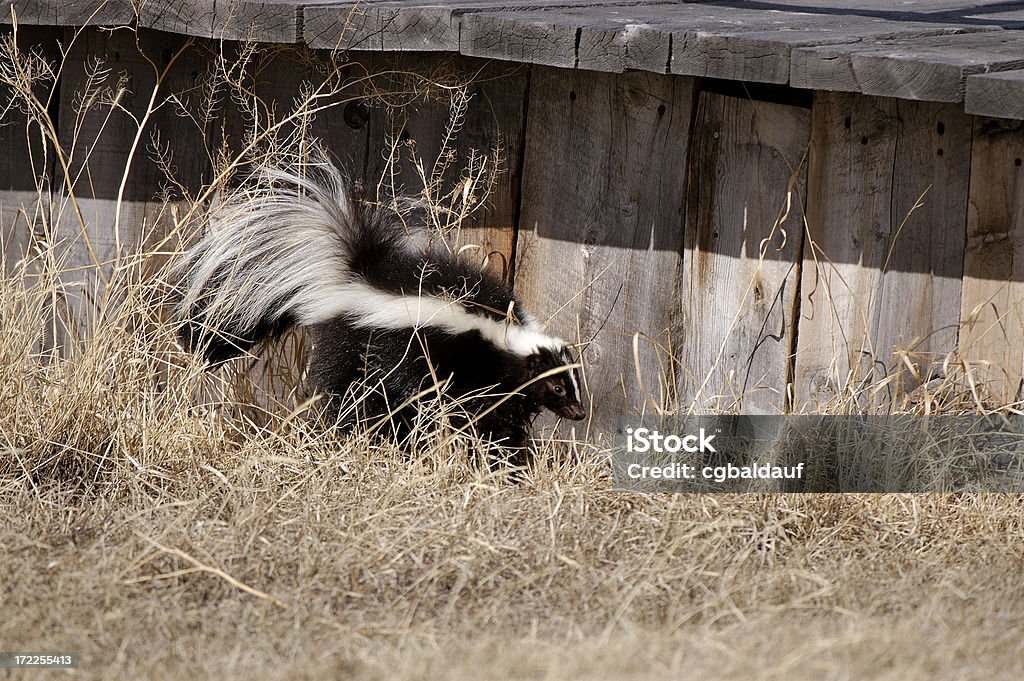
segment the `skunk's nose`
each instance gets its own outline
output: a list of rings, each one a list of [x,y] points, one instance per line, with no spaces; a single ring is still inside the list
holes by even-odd
[[[585,418],[586,412],[583,406],[578,402],[568,404],[559,411],[559,416],[573,420],[581,420]]]

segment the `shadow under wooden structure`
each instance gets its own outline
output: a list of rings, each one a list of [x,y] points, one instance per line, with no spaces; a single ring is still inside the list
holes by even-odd
[[[865,385],[896,377],[882,393],[928,382],[957,363],[1000,404],[1020,399],[1024,361],[1024,3],[950,0],[908,2],[781,0],[632,4],[610,0],[463,0],[434,4],[409,0],[333,3],[318,0],[62,3],[19,0],[4,5],[7,23],[17,16],[20,43],[54,57],[69,50],[51,107],[67,140],[87,126],[106,126],[103,144],[90,150],[87,174],[40,166],[15,109],[0,131],[0,211],[9,249],[18,242],[18,209],[35,202],[37,178],[47,175],[51,201],[59,201],[67,177],[75,181],[94,249],[124,247],[111,230],[118,196],[125,241],[144,233],[139,224],[157,219],[168,195],[156,164],[140,157],[126,174],[125,160],[138,135],[129,125],[83,113],[83,93],[96,58],[125,76],[124,109],[139,116],[155,70],[168,65],[166,91],[190,89],[210,62],[250,41],[264,45],[252,92],[262,103],[286,105],[318,72],[293,53],[273,51],[272,44],[299,44],[321,53],[340,52],[365,69],[435,70],[440,66],[476,76],[458,144],[460,151],[503,146],[507,170],[492,191],[489,210],[474,220],[475,238],[503,257],[518,292],[561,336],[590,342],[583,354],[597,432],[609,434],[629,424],[633,414],[667,407],[765,413],[811,409]],[[354,102],[322,112],[311,130],[359,176],[372,180],[381,170],[392,120],[382,109]],[[157,110],[148,122],[168,147],[185,186],[210,181],[209,155],[189,152],[230,142],[236,121],[225,106],[220,115],[200,122]],[[409,109],[399,134],[416,139],[424,156],[444,133],[448,107],[426,103]],[[85,264],[84,244],[68,256]]]

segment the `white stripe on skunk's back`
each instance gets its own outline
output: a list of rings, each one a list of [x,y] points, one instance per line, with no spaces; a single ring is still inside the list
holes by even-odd
[[[559,353],[564,347],[564,340],[544,334],[539,324],[532,320],[523,325],[497,320],[486,316],[472,314],[456,300],[427,296],[399,295],[381,291],[359,281],[351,281],[339,286],[333,286],[328,290],[321,289],[321,297],[315,307],[306,307],[301,322],[308,324],[324,322],[344,313],[356,326],[382,329],[433,328],[456,334],[477,331],[488,341],[517,355],[526,357],[545,347]]]

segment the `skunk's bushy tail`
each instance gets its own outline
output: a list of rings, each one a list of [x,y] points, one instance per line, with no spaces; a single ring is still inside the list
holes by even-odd
[[[353,183],[319,150],[307,162],[283,168],[264,168],[214,206],[208,214],[208,231],[177,262],[174,273],[179,283],[178,318],[184,320],[182,338],[190,350],[202,352],[208,360],[218,363],[244,352],[268,336],[278,335],[292,325],[310,325],[326,321],[339,313],[338,304],[351,289],[353,258],[364,251],[393,252],[407,238],[400,224],[383,220],[380,211],[358,200]]]

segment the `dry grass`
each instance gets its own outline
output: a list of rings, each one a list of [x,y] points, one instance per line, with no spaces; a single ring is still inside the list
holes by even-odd
[[[522,678],[929,679],[1019,678],[1023,672],[1019,611],[1023,593],[1021,501],[1015,496],[634,496],[611,493],[600,461],[565,461],[519,485],[484,476],[455,461],[439,466],[346,442],[308,444],[304,451],[256,440],[209,459],[186,456],[140,472],[125,464],[112,480],[91,490],[7,488],[4,492],[2,639],[7,649],[80,650],[86,678]]]
[[[583,442],[544,442],[537,468],[520,477],[473,464],[473,442],[463,437],[413,457],[360,434],[346,436],[316,427],[293,395],[255,404],[252,384],[205,373],[175,345],[173,332],[161,319],[161,278],[162,249],[118,250],[115,261],[95,263],[104,281],[96,314],[79,326],[60,302],[69,280],[55,241],[42,238],[30,259],[5,263],[0,295],[0,649],[80,651],[83,665],[75,672],[38,672],[40,677],[268,679],[344,678],[435,679],[900,679],[1016,679],[1024,677],[1022,499],[1008,495],[784,495],[656,496],[613,493],[607,458]],[[470,209],[435,191],[432,205],[455,206],[433,217],[439,227]],[[279,153],[278,138],[255,131],[246,141],[252,149]],[[222,65],[220,85],[230,90],[231,65]],[[0,678],[27,678],[27,672],[3,670]],[[445,173],[422,170],[426,186]],[[309,113],[323,93],[298,108]],[[201,208],[209,194],[187,198]],[[37,82],[21,91],[29,103]],[[48,212],[36,231],[48,234]]]

